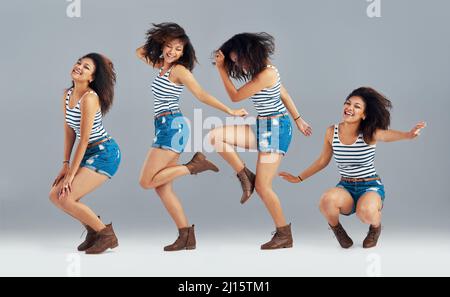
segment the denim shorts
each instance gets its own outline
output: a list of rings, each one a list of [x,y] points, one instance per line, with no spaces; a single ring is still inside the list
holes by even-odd
[[[369,192],[374,192],[379,194],[384,204],[385,198],[385,189],[383,184],[381,180],[373,180],[375,181],[363,182],[354,182],[340,181],[336,187],[341,188],[349,192],[352,197],[354,201],[354,207],[351,213],[344,215],[352,215],[356,213],[357,206],[358,202],[363,195]],[[379,176],[374,176],[369,178],[375,178]]]
[[[166,150],[170,150],[174,152],[179,154],[183,153],[188,143],[189,138],[190,134],[190,129],[188,124],[186,120],[181,113],[171,114],[162,116],[155,118],[155,136],[154,141],[152,147]]]
[[[258,116],[256,129],[257,141],[257,148],[259,152],[266,153],[277,153],[285,155],[288,151],[292,138],[292,126],[291,121],[288,115],[284,114],[279,114],[280,116],[274,113],[274,115],[262,118]]]
[[[92,170],[100,174],[106,175],[107,177],[112,178],[116,173],[120,164],[121,160],[121,153],[119,147],[113,138],[106,141],[93,147],[87,149],[81,163],[81,167],[84,167]],[[101,139],[97,141],[101,141]]]

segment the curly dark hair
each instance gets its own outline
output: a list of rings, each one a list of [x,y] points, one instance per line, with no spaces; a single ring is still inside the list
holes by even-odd
[[[183,55],[176,63],[184,66],[191,71],[193,70],[197,61],[195,50],[188,36],[182,27],[175,23],[165,22],[167,23],[153,24],[153,27],[146,33],[147,39],[144,48],[147,57],[153,64],[153,66],[162,61],[161,56],[163,52],[163,48],[166,43],[179,38],[184,45]]]
[[[113,103],[114,97],[114,88],[116,81],[116,74],[113,63],[110,59],[103,55],[96,53],[90,53],[79,59],[81,60],[87,58],[91,59],[93,62],[95,67],[95,71],[93,75],[93,81],[89,85],[90,88],[96,92],[99,97],[100,105],[102,114],[105,115],[110,109]],[[74,83],[72,81],[72,88],[74,87]]]
[[[275,42],[274,37],[267,33],[262,32],[260,33],[242,33],[234,36],[223,44],[219,49],[224,54],[225,58],[224,65],[229,77],[243,81],[248,81],[252,79],[267,67],[267,63],[269,59],[275,52]],[[238,59],[237,64],[232,61],[230,55],[232,52],[236,53]],[[245,66],[245,72],[243,66]]]
[[[393,107],[391,101],[385,96],[379,92],[372,88],[368,87],[360,87],[352,92],[347,98],[347,100],[355,96],[362,98],[365,103],[365,114],[366,118],[361,122],[360,127],[360,132],[362,132],[367,143],[368,142],[372,142],[375,132],[379,129],[385,130],[388,129],[391,123],[391,116],[390,111]]]

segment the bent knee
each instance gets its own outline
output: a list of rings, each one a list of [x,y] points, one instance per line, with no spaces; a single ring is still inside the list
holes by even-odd
[[[322,195],[321,199],[320,200],[319,207],[321,211],[326,211],[330,209],[335,208],[337,207],[337,203],[339,198],[336,194],[330,191]]]
[[[221,132],[222,128],[216,128],[212,130],[208,133],[208,139],[210,144],[214,146],[217,142],[219,138],[219,136]]]
[[[139,181],[140,186],[145,190],[150,190],[155,188],[155,187],[152,181],[148,181],[147,179],[141,178]]]

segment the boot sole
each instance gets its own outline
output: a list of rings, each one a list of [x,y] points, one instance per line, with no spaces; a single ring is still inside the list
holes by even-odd
[[[265,248],[267,249],[261,248],[261,250],[273,250],[288,249],[293,248],[293,243],[292,245],[288,245],[278,248]]]
[[[105,252],[110,249],[112,250],[118,247],[120,245],[118,244],[120,243],[116,242],[114,243],[109,247],[104,250],[104,251],[97,253],[93,253],[91,252],[90,254],[87,250],[86,253],[88,255],[96,255],[101,254]]]
[[[182,249],[172,250],[164,250],[164,252],[175,252],[184,251],[188,251],[195,250],[196,248],[196,246],[192,246],[194,247],[186,247]]]

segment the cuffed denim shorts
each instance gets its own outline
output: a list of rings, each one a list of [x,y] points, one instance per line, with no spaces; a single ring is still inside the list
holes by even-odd
[[[354,182],[340,181],[336,187],[341,188],[349,192],[352,197],[354,201],[354,207],[351,213],[345,215],[352,215],[356,213],[357,206],[358,202],[363,195],[369,192],[375,192],[379,194],[384,204],[385,198],[385,189],[383,184],[381,180],[373,180],[375,181],[361,182]],[[379,176],[373,176],[369,178],[375,178]]]
[[[258,117],[256,126],[257,146],[258,151],[264,153],[278,153],[283,155],[287,154],[292,138],[292,126],[291,121],[288,115],[284,114],[276,114],[266,117]]]
[[[155,118],[154,122],[155,126],[155,136],[154,141],[152,147],[166,150],[170,150],[174,152],[179,154],[183,153],[188,143],[189,138],[190,134],[190,129],[188,124],[182,113],[176,113],[174,114],[165,115]]]
[[[118,145],[112,138],[104,142],[93,147],[87,149],[81,163],[81,167],[87,168],[111,178],[115,175],[119,167],[121,160],[121,152]],[[101,139],[97,141],[101,141]]]

